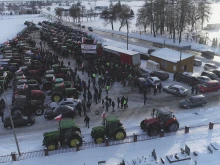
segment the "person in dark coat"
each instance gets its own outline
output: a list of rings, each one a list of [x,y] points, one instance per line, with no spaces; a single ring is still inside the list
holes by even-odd
[[[86,100],[86,92],[84,92],[83,95],[84,100]]]
[[[89,111],[90,111],[91,103],[88,101],[86,105],[86,106],[88,110]]]
[[[83,107],[84,116],[86,116],[86,106],[84,104]]]
[[[116,102],[112,101],[112,105],[113,111],[114,112],[115,103]]]
[[[112,99],[110,98],[107,100],[109,101],[109,105],[111,105],[112,101]]]
[[[196,96],[198,93],[198,85],[196,85],[195,90]]]
[[[161,93],[162,86],[161,82],[158,86],[159,93]]]
[[[106,112],[108,112],[109,104],[109,102],[107,100],[105,103],[106,108]]]
[[[193,85],[191,89],[191,94],[194,94],[194,89],[195,89]]]
[[[118,107],[119,109],[120,100],[119,96],[117,99]]]
[[[124,98],[125,100],[124,95],[121,99],[121,109],[123,108],[124,102]]]
[[[4,111],[2,109],[0,112],[0,117],[1,115],[2,122],[4,122]]]
[[[154,95],[156,95],[157,91],[157,84],[154,88]]]
[[[90,119],[86,114],[85,116],[84,121],[86,124],[86,128],[88,126],[89,129],[89,125]]]

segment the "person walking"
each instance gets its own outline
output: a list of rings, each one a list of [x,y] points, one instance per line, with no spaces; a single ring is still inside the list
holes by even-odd
[[[119,109],[120,100],[119,96],[117,99],[118,107]]]
[[[194,94],[194,89],[195,89],[193,85],[191,89],[191,94]]]
[[[86,100],[86,92],[84,92],[83,95],[84,100]]]
[[[90,111],[91,103],[88,101],[86,105],[88,111]]]
[[[110,86],[106,85],[106,94],[108,94],[109,87]]]
[[[110,98],[107,100],[109,101],[109,105],[111,105],[112,101],[112,99]]]
[[[124,95],[121,99],[121,110],[123,108],[124,100]]]
[[[156,95],[157,91],[157,84],[154,88],[154,95]]]
[[[105,103],[106,108],[106,112],[108,112],[109,104],[109,102],[107,100]]]
[[[86,115],[84,119],[85,124],[86,122],[86,127],[90,128],[89,127],[90,118]]]
[[[116,102],[112,101],[112,105],[113,111],[114,112],[115,103]]]
[[[2,109],[0,112],[0,117],[1,115],[2,122],[4,122],[4,111]]]
[[[196,85],[195,90],[196,96],[198,93],[198,85]]]
[[[84,104],[83,107],[84,116],[86,116],[86,106]]]
[[[124,109],[126,109],[127,105],[127,100],[125,98],[123,103]]]
[[[102,105],[104,109],[104,104],[105,102],[103,98],[102,101]]]
[[[161,93],[162,86],[161,82],[158,86],[159,93]]]

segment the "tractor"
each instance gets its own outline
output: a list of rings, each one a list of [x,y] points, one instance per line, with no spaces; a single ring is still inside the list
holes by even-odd
[[[37,116],[39,116],[43,115],[44,111],[44,103],[45,95],[43,91],[39,90],[33,90],[27,89],[26,93],[24,88],[23,91],[25,92],[21,94],[26,94],[24,95],[18,94],[14,95],[12,99],[11,112],[12,115],[19,114],[32,115],[33,113]],[[19,92],[21,92],[20,90]]]
[[[95,143],[98,144],[103,143],[106,136],[107,137],[113,137],[115,141],[116,140],[124,140],[126,138],[126,134],[125,130],[117,116],[109,116],[104,119],[104,121],[103,126],[101,126],[93,127],[92,130],[91,135],[94,140]]]
[[[62,146],[68,145],[70,148],[75,147],[77,142],[79,143],[79,146],[81,146],[83,142],[80,127],[75,124],[74,120],[70,119],[64,119],[66,120],[61,120],[59,123],[59,127],[58,131],[47,132],[43,134],[44,137],[43,142],[43,146],[44,146],[50,151],[55,150],[59,147],[58,146],[64,147]]]
[[[147,119],[143,120],[140,124],[140,126],[143,131],[147,131],[147,134],[150,136],[157,136],[159,133],[161,129],[162,129],[167,132],[173,132],[177,131],[179,127],[179,123],[175,116],[174,116],[172,111],[169,110],[164,108],[159,108],[161,109],[153,109],[153,118],[149,119]]]

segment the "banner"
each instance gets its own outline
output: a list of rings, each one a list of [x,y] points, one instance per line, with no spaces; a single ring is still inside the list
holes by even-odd
[[[87,53],[96,54],[97,53],[96,50],[96,45],[95,45],[81,44],[81,49],[82,53]]]

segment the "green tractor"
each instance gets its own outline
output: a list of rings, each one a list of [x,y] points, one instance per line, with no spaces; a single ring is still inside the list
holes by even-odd
[[[76,144],[78,141],[79,145],[80,146],[81,146],[83,141],[80,128],[75,124],[74,120],[70,119],[64,119],[66,120],[61,120],[59,124],[59,128],[58,131],[56,131],[48,132],[44,133],[43,146],[48,147],[46,148],[50,151],[55,150],[59,147],[57,146],[62,146],[60,147],[67,145],[72,148],[72,147],[76,147]]]
[[[94,140],[95,143],[98,144],[103,143],[105,137],[113,137],[115,141],[116,140],[124,140],[126,138],[126,134],[125,130],[117,116],[108,116],[110,117],[106,117],[104,121],[104,125],[102,126],[93,127],[92,130],[91,135]]]

